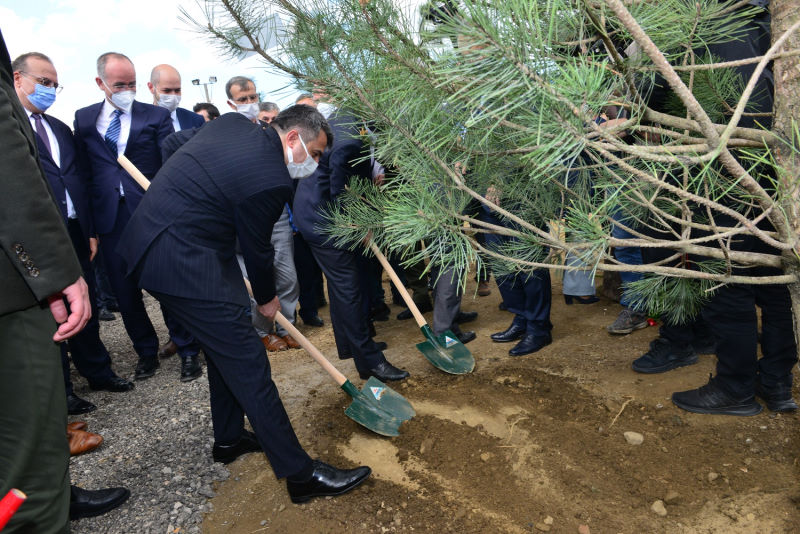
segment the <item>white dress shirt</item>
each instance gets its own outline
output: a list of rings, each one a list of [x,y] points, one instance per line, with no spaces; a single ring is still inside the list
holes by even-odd
[[[61,164],[60,159],[60,148],[56,137],[45,116],[42,113],[42,123],[44,128],[47,133],[50,146],[50,154],[56,165],[60,168]],[[76,212],[69,193],[65,188],[67,211],[68,218],[73,219],[77,218]],[[33,113],[26,108],[25,110],[28,115],[30,122],[35,133],[37,129],[36,122],[33,116]]]
[[[176,110],[173,110],[170,115],[172,120],[174,131],[177,132],[181,130],[182,129],[180,125],[180,123],[177,117],[177,107]]]
[[[113,118],[116,109],[106,98],[97,119],[96,126],[98,132],[103,139],[105,139],[105,135]],[[131,123],[131,114],[123,111],[120,115],[120,124],[121,128],[117,144],[117,154],[124,154],[129,136]],[[122,183],[120,181],[120,196],[124,196],[124,191]]]

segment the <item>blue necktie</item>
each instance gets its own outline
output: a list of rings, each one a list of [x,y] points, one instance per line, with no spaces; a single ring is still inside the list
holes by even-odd
[[[116,158],[118,155],[118,151],[117,142],[118,142],[121,130],[121,125],[120,116],[123,112],[117,108],[114,112],[114,116],[105,134],[104,140]]]

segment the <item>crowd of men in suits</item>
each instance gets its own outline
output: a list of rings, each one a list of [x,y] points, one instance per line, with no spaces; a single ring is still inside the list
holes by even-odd
[[[320,94],[302,96],[282,113],[274,103],[261,102],[253,80],[237,75],[224,87],[232,113],[221,115],[213,104],[199,103],[192,113],[180,107],[181,78],[174,66],[154,66],[147,84],[153,105],[135,101],[137,80],[134,64],[124,54],[109,52],[98,57],[96,83],[104,99],[75,112],[74,130],[46,112],[59,93],[58,72],[48,56],[34,51],[11,60],[1,39],[0,139],[5,149],[0,201],[4,202],[1,273],[6,292],[0,312],[0,403],[20,408],[4,415],[0,438],[0,494],[17,484],[26,488],[31,497],[9,526],[10,531],[60,532],[67,528],[67,519],[101,514],[121,504],[130,494],[124,487],[90,491],[69,485],[67,453],[82,454],[103,441],[77,421],[67,427],[70,448],[64,438],[65,416],[90,412],[97,407],[73,393],[69,360],[93,390],[129,392],[135,383],[114,373],[109,353],[100,338],[94,268],[100,260],[138,360],[133,378],[139,382],[155,375],[161,358],[178,354],[181,360],[180,381],[192,381],[204,372],[200,352],[205,353],[214,436],[213,459],[227,464],[247,452],[264,451],[277,477],[285,478],[292,502],[351,491],[371,474],[368,466],[342,470],[310,457],[300,445],[276,390],[264,352],[300,347],[274,320],[278,312],[311,326],[324,325],[318,313],[325,274],[333,331],[339,358],[353,360],[361,379],[405,380],[410,373],[391,364],[383,354],[387,344],[375,340],[374,320],[388,319],[379,265],[353,247],[333,243],[323,231],[324,212],[354,179],[382,183],[387,171],[369,152],[369,126]],[[761,410],[756,394],[776,413],[798,409],[791,395],[791,370],[797,361],[787,288],[772,285],[759,291],[731,285],[707,309],[713,325],[665,325],[647,353],[632,364],[636,372],[658,373],[697,362],[696,352],[717,351],[717,375],[708,385],[672,396],[676,406],[695,412],[753,416]],[[498,277],[504,306],[515,315],[509,328],[490,337],[497,343],[517,342],[509,352],[513,357],[533,353],[551,343],[549,272],[542,269],[528,277]],[[475,332],[463,332],[458,325],[475,319],[478,313],[461,312],[459,274],[448,270],[425,279],[422,266],[406,266],[405,275],[419,309],[433,312],[433,333],[453,332],[463,344],[474,340]],[[142,296],[145,289],[158,300],[170,337],[161,348]],[[123,154],[153,185],[146,191],[118,162]],[[765,357],[757,361],[755,305],[764,309],[761,345]],[[485,208],[480,216],[498,226],[504,223]],[[585,305],[596,301],[592,295],[567,295]],[[697,348],[711,338],[710,327],[721,343]],[[246,414],[254,432],[243,428]],[[60,367],[52,351],[60,350]]]

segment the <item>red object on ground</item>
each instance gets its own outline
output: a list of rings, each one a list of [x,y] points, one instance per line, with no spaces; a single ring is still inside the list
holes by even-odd
[[[1,501],[0,499],[0,531],[2,531],[10,519],[27,497],[23,492],[17,489],[11,489]]]
[[[659,323],[656,320],[650,317],[648,317],[647,320],[648,325],[651,326],[655,326]]]

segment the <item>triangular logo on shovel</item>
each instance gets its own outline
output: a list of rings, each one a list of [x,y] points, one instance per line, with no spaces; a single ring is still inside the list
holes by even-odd
[[[382,387],[376,387],[372,386],[374,387],[370,387],[370,389],[374,397],[378,400],[380,400],[386,388]]]
[[[450,337],[445,335],[445,347],[448,348],[452,347],[452,346],[458,342],[458,340],[451,338]]]

